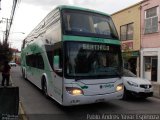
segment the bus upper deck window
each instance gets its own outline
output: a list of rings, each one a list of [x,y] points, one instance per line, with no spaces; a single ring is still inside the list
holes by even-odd
[[[70,21],[69,22],[71,30],[72,31],[73,31],[88,32],[89,30],[89,22],[88,24],[89,21],[87,16],[79,14],[80,15],[76,15],[74,14],[70,16]]]

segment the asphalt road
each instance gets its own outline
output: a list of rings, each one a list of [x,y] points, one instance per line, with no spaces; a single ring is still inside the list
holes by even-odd
[[[56,103],[54,100],[48,99],[42,94],[40,90],[28,81],[23,79],[21,73],[20,67],[18,66],[16,67],[12,67],[11,72],[11,74],[12,80],[15,86],[19,86],[20,95],[20,99],[22,103],[23,107],[24,112],[25,111],[26,115],[29,120],[72,120],[70,119],[77,120],[102,120],[100,119],[107,120],[121,119],[132,120],[146,120],[150,119],[153,120],[153,118],[160,120],[160,99],[159,99],[152,97],[145,100],[138,100],[134,99],[126,101],[120,100],[116,100],[110,101],[106,103],[98,103],[94,104],[77,106],[67,107],[63,107]]]

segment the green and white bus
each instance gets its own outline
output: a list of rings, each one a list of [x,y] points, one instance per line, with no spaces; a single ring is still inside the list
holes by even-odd
[[[70,6],[58,6],[45,17],[38,25],[23,41],[21,53],[21,62],[22,74],[24,78],[30,81],[44,92],[44,94],[52,98],[60,104],[64,106],[68,106],[108,101],[114,99],[121,99],[123,94],[123,83],[120,75],[122,67],[122,62],[120,42],[114,25],[110,16],[104,13],[93,10]]]

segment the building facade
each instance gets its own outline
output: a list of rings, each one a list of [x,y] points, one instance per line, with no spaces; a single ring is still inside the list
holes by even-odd
[[[144,0],[141,5],[141,73],[141,77],[146,78],[154,82],[160,83],[160,0]]]
[[[20,51],[17,49],[11,48],[12,53],[13,53],[11,62],[12,61],[13,61],[18,64],[20,64]]]
[[[134,5],[122,10],[117,12],[113,14],[112,13],[112,18],[114,22],[120,38],[121,42],[123,55],[123,59],[124,67],[131,70],[134,73],[138,76],[140,75],[140,42],[140,30],[141,24],[140,26],[141,21],[140,19],[141,15],[140,13],[141,3],[138,3]]]

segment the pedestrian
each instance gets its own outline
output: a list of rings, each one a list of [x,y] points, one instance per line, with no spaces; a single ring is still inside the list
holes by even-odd
[[[8,66],[8,61],[5,61],[3,66],[2,69],[2,85],[3,87],[6,80],[6,86],[9,86],[10,76],[10,70],[11,68],[9,64]]]

